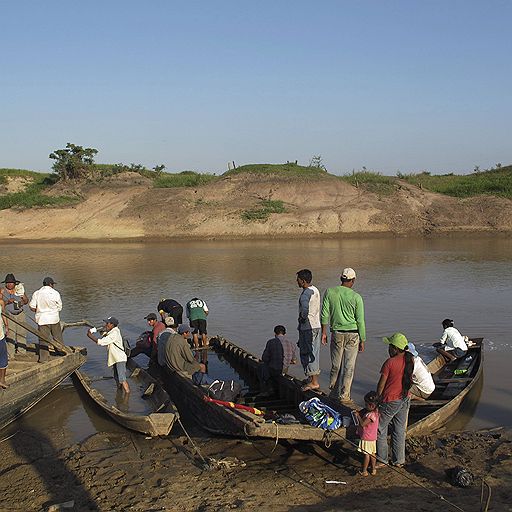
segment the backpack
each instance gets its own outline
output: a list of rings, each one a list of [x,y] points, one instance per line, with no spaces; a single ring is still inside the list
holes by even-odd
[[[333,430],[342,426],[342,419],[341,414],[334,410],[330,407],[320,401],[318,397],[314,397],[309,400],[301,402],[299,405],[299,409],[304,415],[307,420],[312,426],[324,429],[325,430]]]
[[[223,401],[232,402],[236,400],[240,394],[242,389],[241,385],[237,382],[232,380],[228,380],[224,381],[220,380],[216,380],[208,387],[208,396],[214,399]]]
[[[118,345],[114,343],[115,346],[121,350],[123,350],[127,357],[129,358],[131,353],[131,347],[128,339],[126,338],[122,338],[123,344],[122,348]]]
[[[145,331],[137,338],[136,342],[136,346],[139,347],[144,348],[148,348],[151,346],[152,340],[152,332],[150,331]]]

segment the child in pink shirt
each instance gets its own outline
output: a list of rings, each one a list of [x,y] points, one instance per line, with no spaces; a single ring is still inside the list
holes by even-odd
[[[358,429],[358,433],[360,437],[358,451],[364,454],[362,469],[359,473],[363,476],[368,476],[368,467],[370,464],[371,470],[371,475],[376,475],[376,444],[379,420],[378,405],[378,397],[376,392],[372,391],[365,395],[365,409],[354,412],[359,422]]]

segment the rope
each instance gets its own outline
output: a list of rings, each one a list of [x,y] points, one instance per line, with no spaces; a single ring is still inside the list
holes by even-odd
[[[433,491],[429,488],[417,480],[413,478],[406,472],[400,470],[400,468],[391,465],[386,462],[380,460],[378,461],[390,468],[416,485],[424,489],[442,501],[443,501],[457,510],[461,512],[466,512],[461,508],[453,503],[440,494]],[[358,449],[360,447],[350,440],[342,436],[335,431],[331,431],[331,432],[350,444]],[[371,454],[363,449],[361,449],[362,452],[367,454],[371,456]]]
[[[481,491],[480,503],[481,505],[480,512],[487,512],[490,503],[491,497],[491,488],[489,484],[483,479],[482,478]],[[485,494],[484,488],[486,488],[488,493],[486,501],[485,506],[483,506],[484,496],[484,492]]]
[[[192,446],[197,454],[201,459],[202,460],[204,469],[211,469],[211,465],[209,463],[202,454],[198,446],[194,443],[192,439],[189,435],[182,422],[180,417],[178,417],[177,421],[181,427]]]

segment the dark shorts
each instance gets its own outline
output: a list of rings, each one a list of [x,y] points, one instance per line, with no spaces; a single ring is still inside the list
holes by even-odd
[[[190,325],[193,329],[193,334],[207,334],[207,321],[204,319],[195,319],[197,320],[192,320],[190,321]]]

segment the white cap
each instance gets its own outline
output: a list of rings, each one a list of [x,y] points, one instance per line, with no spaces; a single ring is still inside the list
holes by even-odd
[[[356,278],[356,274],[354,270],[351,268],[345,268],[342,273],[342,276],[340,276],[344,279],[351,280]]]

